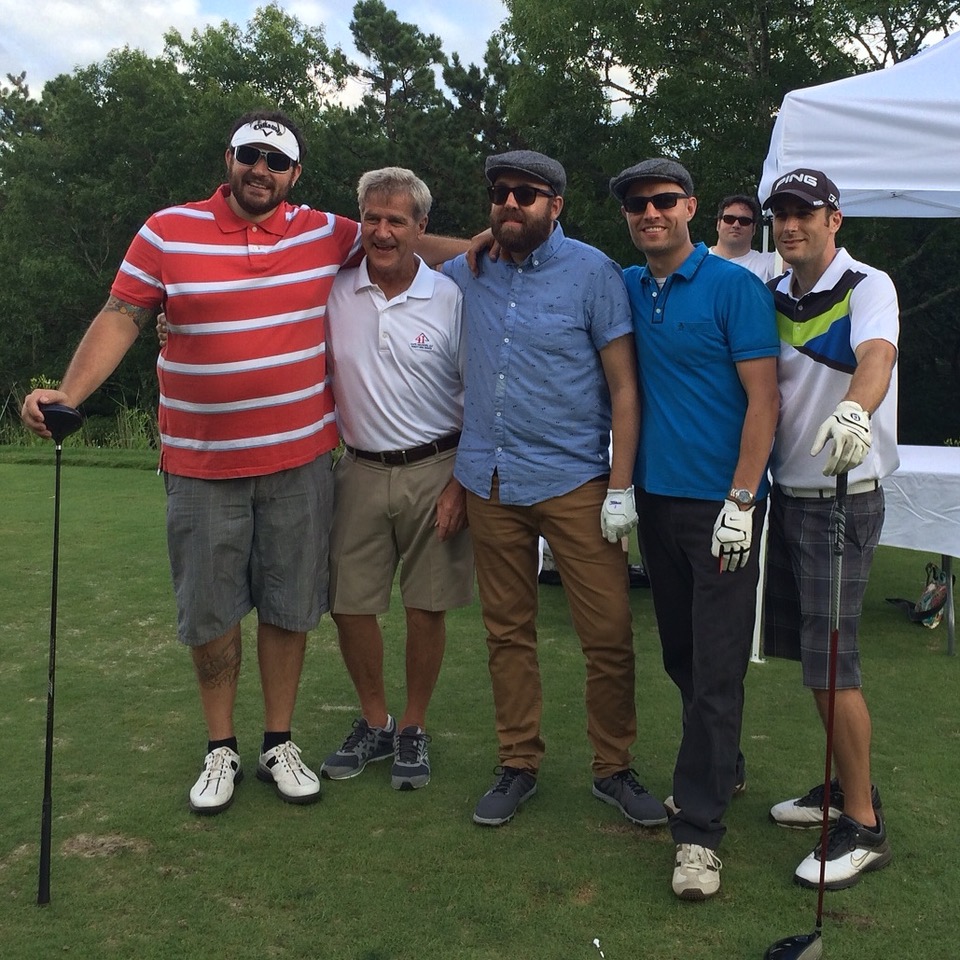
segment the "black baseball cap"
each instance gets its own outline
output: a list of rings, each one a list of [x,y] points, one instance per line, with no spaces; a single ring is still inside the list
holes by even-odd
[[[835,210],[840,209],[840,193],[838,187],[822,171],[804,168],[799,168],[777,178],[772,187],[770,195],[763,204],[763,209],[769,209],[775,198],[782,196],[792,196],[815,208],[829,207]]]

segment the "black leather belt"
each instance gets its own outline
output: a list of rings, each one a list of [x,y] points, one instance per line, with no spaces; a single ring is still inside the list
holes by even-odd
[[[356,458],[373,461],[392,466],[409,465],[454,448],[458,445],[461,435],[460,431],[419,446],[405,450],[377,452],[358,450],[346,444],[345,450]]]

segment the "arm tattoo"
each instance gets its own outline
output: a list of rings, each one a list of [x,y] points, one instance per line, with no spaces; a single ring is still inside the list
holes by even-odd
[[[194,648],[194,663],[199,682],[204,688],[212,689],[236,683],[239,676],[241,663],[241,639],[239,629],[230,639],[225,647],[213,653],[207,653],[207,646]]]
[[[122,300],[113,295],[110,295],[103,309],[117,312],[129,317],[136,325],[141,332],[151,323],[157,311],[155,308],[142,307]]]

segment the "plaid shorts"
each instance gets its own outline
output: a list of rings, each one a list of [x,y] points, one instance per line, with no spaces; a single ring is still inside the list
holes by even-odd
[[[306,465],[263,476],[215,480],[206,480],[166,474],[168,548],[178,611],[178,637],[187,646],[200,646],[226,633],[255,607],[260,621],[293,632],[311,631],[328,608],[328,549],[333,497],[332,458],[328,452]]]
[[[829,643],[833,620],[830,599],[830,586],[834,566],[832,525],[833,499],[792,498],[775,486],[771,494],[765,597],[764,653],[801,661],[804,686],[824,690],[829,686]],[[883,489],[846,497],[846,533],[843,557],[836,687],[840,689],[861,687],[861,675],[857,631],[872,559],[880,536],[884,514]]]

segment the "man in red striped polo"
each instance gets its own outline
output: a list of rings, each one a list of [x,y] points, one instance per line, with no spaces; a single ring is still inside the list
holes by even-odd
[[[209,739],[201,775],[188,794],[191,810],[205,815],[228,808],[243,772],[232,718],[241,661],[241,619],[254,608],[258,611],[257,648],[266,720],[256,773],[288,803],[311,803],[319,798],[319,779],[302,760],[290,732],[307,636],[327,607],[327,559],[332,497],[331,452],[338,440],[333,401],[326,386],[324,318],[328,293],[339,268],[359,261],[360,233],[356,221],[288,203],[288,195],[301,174],[305,143],[295,125],[282,113],[261,111],[239,118],[231,129],[225,154],[227,181],[209,199],[164,209],[150,217],[130,245],[107,300],[78,347],[58,390],[36,390],[24,400],[23,422],[40,436],[50,436],[37,403],[59,402],[77,406],[102,384],[161,307],[166,313],[169,338],[159,357],[161,466],[168,495],[167,520],[169,553],[177,602],[179,639],[191,649]]]

